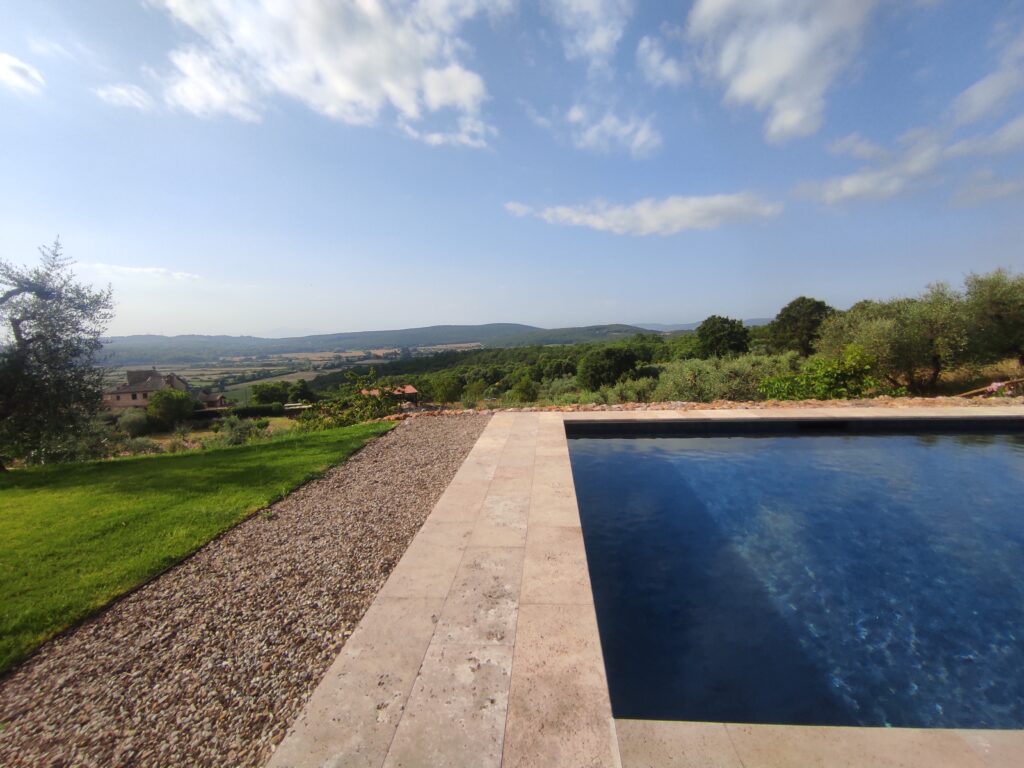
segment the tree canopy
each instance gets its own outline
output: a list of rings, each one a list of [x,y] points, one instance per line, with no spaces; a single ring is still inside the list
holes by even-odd
[[[59,239],[50,247],[40,247],[40,264],[34,268],[18,267],[0,259],[0,440],[0,468],[9,459],[42,462],[71,455],[78,438],[100,406],[102,394],[102,371],[94,365],[94,355],[101,347],[100,338],[112,316],[112,295],[110,289],[98,291],[75,281],[70,258],[64,257]]]
[[[696,332],[701,357],[720,357],[732,354],[740,354],[748,352],[750,336],[748,330],[740,320],[716,315],[712,315],[704,320],[697,328]]]
[[[826,303],[816,299],[802,296],[795,299],[783,307],[768,327],[768,335],[772,346],[778,351],[795,351],[804,357],[811,356],[821,323],[835,310]]]

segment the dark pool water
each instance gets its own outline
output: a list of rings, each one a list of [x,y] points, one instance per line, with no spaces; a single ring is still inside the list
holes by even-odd
[[[923,727],[1024,728],[1024,435],[912,436],[631,438],[570,440],[570,452],[615,717],[762,723]]]

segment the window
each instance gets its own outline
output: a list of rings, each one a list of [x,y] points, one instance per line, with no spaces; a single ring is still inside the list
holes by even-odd
[[[116,395],[116,400],[120,401],[120,395]]]
[[[136,393],[132,393],[131,396],[132,400],[136,400],[137,399],[137,395]]]
[[[143,395],[143,399],[148,399],[148,393],[144,392]]]

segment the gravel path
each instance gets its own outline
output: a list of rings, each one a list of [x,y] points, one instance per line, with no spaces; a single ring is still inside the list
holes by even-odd
[[[260,766],[325,672],[488,421],[488,415],[462,415],[408,419],[335,469],[225,534],[189,559],[73,631],[57,638],[0,683],[0,766]]]

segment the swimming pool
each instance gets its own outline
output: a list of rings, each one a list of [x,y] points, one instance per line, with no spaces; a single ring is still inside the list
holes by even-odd
[[[571,460],[614,715],[623,718],[790,724],[974,728],[1024,728],[1024,435],[980,432],[905,434],[892,423],[879,429],[839,430],[833,425],[795,435],[782,425],[736,427],[694,427],[704,436],[594,436],[569,431]]]

